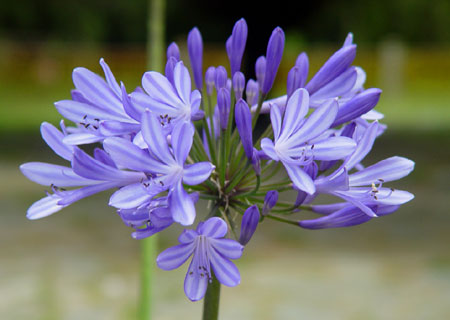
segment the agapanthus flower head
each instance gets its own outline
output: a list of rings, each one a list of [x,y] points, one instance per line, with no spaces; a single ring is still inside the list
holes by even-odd
[[[39,219],[50,215],[79,200],[102,191],[114,190],[107,203],[114,208],[135,239],[142,239],[163,231],[174,224],[197,225],[196,229],[185,230],[178,238],[179,244],[162,252],[157,259],[157,265],[166,271],[180,266],[192,256],[185,280],[185,294],[193,301],[202,299],[212,278],[230,287],[240,283],[240,274],[235,264],[230,261],[241,257],[244,247],[252,237],[259,224],[277,221],[308,229],[340,228],[360,224],[392,213],[414,197],[410,192],[386,187],[387,183],[405,177],[414,169],[414,161],[395,155],[371,165],[364,160],[371,150],[375,141],[386,129],[382,114],[374,110],[382,91],[377,88],[364,88],[366,75],[362,68],[352,65],[357,52],[351,32],[343,44],[323,65],[318,72],[308,77],[309,61],[306,53],[300,53],[288,72],[285,94],[265,100],[274,84],[283,54],[285,38],[281,27],[275,28],[268,42],[266,54],[257,59],[254,66],[257,80],[249,79],[240,71],[248,34],[246,21],[242,18],[235,25],[225,45],[231,68],[208,66],[203,76],[203,42],[199,29],[193,28],[189,33],[187,42],[190,70],[181,58],[180,48],[174,43],[169,44],[164,74],[151,70],[143,73],[142,86],[129,93],[124,83],[118,82],[105,61],[100,60],[104,78],[85,68],[76,68],[72,75],[75,88],[71,93],[71,99],[58,101],[55,105],[60,114],[74,124],[66,126],[62,120],[59,129],[44,121],[41,127],[42,137],[52,150],[67,162],[67,166],[36,162],[23,164],[20,169],[27,178],[50,189],[42,199],[31,205],[27,213],[28,219]],[[208,201],[209,214],[196,214],[196,203],[201,200]],[[258,119],[268,113],[271,123],[265,128],[259,127]],[[317,219],[306,219],[301,215],[306,210],[320,214]],[[323,196],[337,198],[337,203],[317,204]],[[78,145],[94,143],[93,148],[82,149]],[[197,88],[192,89],[191,78]]]

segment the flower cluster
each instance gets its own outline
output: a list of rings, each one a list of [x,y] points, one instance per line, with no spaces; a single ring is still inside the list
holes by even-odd
[[[365,72],[352,64],[357,50],[350,33],[342,47],[332,55],[315,74],[309,76],[309,63],[306,53],[300,54],[287,76],[286,95],[268,98],[282,58],[285,39],[283,30],[277,27],[269,38],[266,55],[258,58],[255,64],[256,79],[246,79],[241,69],[248,31],[245,19],[236,23],[225,45],[231,67],[217,66],[203,67],[203,45],[200,31],[195,27],[188,35],[187,44],[191,73],[181,59],[179,47],[174,42],[167,48],[167,62],[164,74],[152,71],[144,73],[141,86],[129,93],[123,83],[117,81],[105,61],[100,60],[104,78],[84,68],[76,68],[73,72],[74,89],[71,100],[58,101],[55,105],[60,114],[74,124],[67,126],[61,120],[60,129],[48,123],[41,125],[41,136],[55,153],[69,162],[68,166],[36,162],[22,164],[21,169],[26,178],[51,188],[47,195],[29,208],[27,216],[30,220],[46,217],[81,199],[105,190],[114,189],[109,201],[125,224],[133,229],[132,235],[136,240],[151,236],[176,223],[189,226],[199,219],[196,230],[187,229],[178,238],[180,244],[162,252],[157,259],[158,267],[167,270],[177,268],[192,256],[185,280],[185,293],[190,300],[202,300],[209,282],[214,278],[229,287],[240,283],[240,273],[230,259],[238,259],[260,223],[271,219],[310,229],[346,227],[363,223],[377,217],[389,214],[414,197],[409,192],[385,187],[385,183],[404,177],[413,170],[414,162],[400,157],[392,157],[368,166],[362,164],[377,138],[387,127],[379,122],[384,116],[374,110],[382,91],[375,88],[364,89]],[[209,201],[210,214],[198,217],[195,207],[199,198]],[[315,205],[313,201],[323,195],[332,195],[337,203]],[[258,118],[269,113],[271,124],[266,128],[259,128]],[[295,195],[290,201],[279,201],[279,194],[289,191]],[[304,211],[311,211],[321,215],[315,219],[301,219]],[[95,144],[93,152],[88,154],[80,145]],[[191,74],[196,88],[192,88]]]

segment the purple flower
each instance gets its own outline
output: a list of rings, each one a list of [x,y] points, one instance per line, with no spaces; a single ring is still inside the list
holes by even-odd
[[[371,149],[377,135],[378,129],[378,123],[374,122],[366,131],[363,137],[359,140],[355,151],[345,159],[341,167],[328,176],[320,176],[314,182],[318,194],[323,193],[331,194],[348,202],[362,211],[370,217],[376,217],[373,206],[397,206],[405,203],[413,199],[413,195],[409,192],[383,187],[384,183],[402,178],[410,173],[414,167],[414,162],[408,159],[401,157],[392,157],[381,161],[371,166],[362,169],[352,174],[347,174],[351,169],[358,165],[363,158],[368,154]]]
[[[53,194],[48,193],[47,196],[33,204],[28,210],[27,217],[32,220],[42,218],[52,214],[73,203],[83,198],[108,189],[119,187],[142,180],[146,177],[142,173],[122,171],[111,165],[112,161],[107,154],[98,151],[94,153],[96,158],[90,157],[83,151],[77,147],[71,146],[63,143],[65,135],[49,123],[43,123],[41,126],[41,131],[43,138],[56,154],[67,160],[72,162],[72,167],[66,167],[52,164],[37,162],[32,162],[21,165],[20,168],[23,174],[29,179],[39,184],[51,187]],[[73,187],[82,187],[77,189],[65,190]]]
[[[282,162],[295,187],[310,194],[315,193],[315,187],[311,177],[304,172],[300,166],[309,164],[312,159],[319,160],[333,160],[342,158],[350,154],[355,149],[355,143],[352,139],[345,137],[330,137],[322,138],[320,137],[330,126],[333,122],[338,111],[337,101],[333,100],[323,105],[311,114],[308,118],[304,119],[309,109],[309,97],[308,92],[304,89],[297,89],[288,100],[283,120],[280,109],[275,105],[272,106],[270,115],[274,134],[274,142],[267,138],[262,139],[261,143],[261,147],[265,154],[273,160]]]
[[[246,209],[243,216],[241,226],[241,230],[240,234],[239,243],[245,246],[250,240],[252,237],[256,229],[260,219],[260,213],[258,208],[255,204]]]
[[[76,124],[76,127],[68,128],[68,134],[64,139],[66,144],[77,145],[98,142],[109,136],[119,136],[130,133],[134,133],[139,130],[139,124],[128,111],[126,105],[128,96],[123,85],[119,86],[109,67],[103,59],[99,60],[105,74],[106,81],[95,73],[85,68],[75,68],[72,75],[73,81],[76,89],[72,91],[73,100],[64,100],[56,102],[55,105],[59,113]]]
[[[111,196],[110,205],[123,209],[135,208],[150,201],[154,196],[164,190],[168,190],[168,200],[173,220],[183,225],[191,225],[195,218],[195,209],[193,201],[184,189],[183,184],[194,185],[201,183],[209,177],[214,167],[210,162],[200,162],[185,166],[186,159],[190,151],[193,141],[194,129],[190,123],[181,123],[173,128],[170,149],[158,119],[148,111],[143,113],[142,124],[142,136],[148,147],[148,153],[132,143],[120,138],[105,139],[104,146],[116,164],[126,168],[142,172],[151,177],[148,181],[131,184],[117,191]]]
[[[175,66],[173,73],[173,84],[163,75],[157,72],[151,71],[145,73],[142,79],[142,85],[147,94],[136,92],[131,93],[131,100],[133,104],[139,107],[141,115],[147,109],[159,117],[161,117],[161,123],[171,128],[174,123],[181,121],[197,120],[203,118],[203,111],[199,109],[201,101],[201,93],[197,90],[191,91],[191,79],[188,70],[180,60]]]
[[[273,31],[268,43],[266,55],[266,65],[264,77],[264,82],[262,86],[261,90],[263,94],[267,94],[271,89],[280,64],[284,48],[285,37],[282,29],[278,27]]]
[[[192,71],[194,76],[194,81],[196,85],[197,89],[201,90],[203,86],[202,62],[203,58],[203,43],[201,35],[199,30],[195,27],[189,32],[187,41],[189,58],[190,58]]]
[[[227,225],[221,218],[213,217],[199,224],[196,230],[186,230],[179,236],[178,240],[180,244],[165,250],[157,258],[157,265],[164,270],[172,270],[181,266],[191,255],[193,256],[186,275],[184,285],[184,290],[186,295],[190,300],[195,301],[202,299],[206,291],[207,287],[213,276],[215,276],[219,282],[227,286],[233,287],[240,283],[240,274],[238,268],[229,260],[241,258],[243,246],[234,240],[222,238],[227,234]]]

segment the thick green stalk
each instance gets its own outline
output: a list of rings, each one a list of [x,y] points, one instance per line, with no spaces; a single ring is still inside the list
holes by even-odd
[[[148,0],[147,49],[147,66],[149,70],[162,71],[163,69],[164,45],[165,29],[165,0]],[[150,320],[152,317],[152,286],[154,270],[154,261],[156,260],[157,238],[155,234],[154,236],[141,240],[141,282],[138,320]]]
[[[204,299],[203,311],[203,315],[202,320],[217,320],[218,318],[219,307],[220,295],[220,286],[221,286],[219,282],[213,274],[212,277],[212,282],[208,284],[208,287]]]

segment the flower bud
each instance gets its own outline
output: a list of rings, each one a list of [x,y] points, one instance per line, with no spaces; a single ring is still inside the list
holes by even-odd
[[[167,51],[167,59],[168,61],[171,57],[175,58],[175,59],[177,63],[180,59],[180,51],[178,45],[174,42],[173,42],[168,46]]]
[[[242,99],[238,99],[240,100],[236,103],[235,110],[235,118],[236,126],[240,135],[245,154],[249,160],[252,160],[253,151],[252,130],[252,121],[251,114],[248,104]]]
[[[303,52],[297,57],[295,65],[299,68],[299,79],[300,77],[299,83],[299,87],[302,88],[305,86],[309,70],[309,60],[307,54]]]
[[[260,216],[259,210],[257,206],[253,205],[254,206],[249,207],[245,212],[242,219],[240,236],[239,241],[242,245],[246,245],[249,242],[255,231],[259,222]]]
[[[264,83],[261,90],[263,94],[267,94],[271,89],[279,67],[283,53],[284,48],[285,36],[283,30],[278,27],[274,29],[269,40],[266,55],[266,67],[264,79]]]
[[[205,76],[206,90],[208,95],[211,95],[213,90],[216,76],[216,68],[212,66],[207,69]]]
[[[248,30],[247,25],[244,19],[242,18],[234,25],[231,37],[229,39],[227,42],[227,50],[230,62],[231,71],[231,75],[240,70],[242,59],[245,48],[247,38]]]
[[[220,88],[217,95],[217,102],[219,110],[220,125],[222,130],[226,130],[228,122],[228,118],[230,110],[230,92],[228,89],[224,88]]]
[[[245,77],[243,73],[238,71],[234,73],[233,78],[233,87],[235,94],[236,100],[237,100],[241,99],[244,91],[245,85]]]
[[[174,69],[177,62],[176,58],[172,56],[173,57],[168,58],[165,69],[165,75],[168,80],[174,85]]]
[[[258,84],[260,89],[263,87],[264,80],[266,68],[266,59],[264,56],[260,56],[257,60],[255,64],[255,72]]]
[[[376,103],[377,104],[381,94],[381,90],[376,88],[370,88],[358,94],[348,101],[341,106],[340,107],[334,122],[330,127],[334,127],[354,119],[366,113],[375,107]]]
[[[259,91],[259,87],[258,82],[252,79],[251,79],[247,82],[246,91],[246,99],[248,104],[252,106],[253,105],[257,103]]]
[[[196,85],[197,89],[201,90],[203,85],[202,72],[203,47],[202,37],[198,29],[195,27],[189,32],[187,41],[189,58],[190,58],[192,71],[194,76],[194,81]]]
[[[216,75],[215,82],[216,90],[218,90],[221,88],[225,88],[227,84],[227,73],[226,69],[222,66],[218,66],[216,69]]]
[[[274,190],[270,190],[272,191],[267,192],[266,196],[265,196],[263,208],[262,213],[263,216],[267,215],[276,204],[278,200],[278,191]]]

